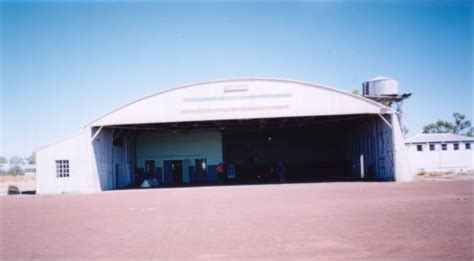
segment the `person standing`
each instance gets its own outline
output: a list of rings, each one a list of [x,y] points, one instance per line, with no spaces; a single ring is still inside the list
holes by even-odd
[[[286,182],[285,175],[285,170],[286,172],[285,166],[281,163],[283,162],[279,162],[277,167],[276,170],[276,174],[278,175],[280,182],[281,183]]]

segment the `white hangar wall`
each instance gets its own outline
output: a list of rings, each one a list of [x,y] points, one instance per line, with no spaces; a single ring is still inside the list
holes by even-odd
[[[36,190],[37,194],[85,193],[98,192],[104,190],[126,187],[133,182],[132,177],[133,156],[130,142],[126,140],[122,147],[112,146],[113,134],[113,130],[102,129],[96,137],[97,128],[92,129],[86,128],[85,130],[74,136],[43,148],[36,152],[37,162],[37,178]],[[57,169],[56,160],[68,161],[69,177],[57,177]]]
[[[407,152],[404,142],[404,138],[398,117],[394,114],[391,115],[392,130],[392,134],[393,142],[392,141],[393,149],[393,157],[394,167],[393,169],[396,181],[410,181],[414,180],[414,173],[409,164]]]
[[[92,159],[92,147],[90,141],[90,130],[87,129],[69,138],[62,140],[54,144],[41,149],[36,152],[37,167],[36,186],[36,193],[38,194],[82,193],[101,191],[98,181],[98,178],[91,165]],[[69,177],[57,177],[57,172],[56,161],[63,160],[68,161]]]
[[[163,159],[166,153],[158,155],[147,154],[146,146],[136,149],[137,137],[125,135],[123,143],[117,146],[113,141],[116,136],[117,126],[139,126],[139,124],[254,119],[317,116],[348,115],[373,115],[377,117],[383,113],[385,122],[380,118],[373,123],[371,128],[361,127],[358,134],[346,139],[355,141],[348,148],[352,150],[349,156],[356,162],[361,153],[366,156],[366,164],[376,165],[378,180],[410,181],[412,177],[407,161],[406,150],[398,120],[393,110],[373,101],[360,96],[322,86],[301,82],[285,80],[255,79],[243,79],[210,82],[180,87],[149,96],[129,104],[109,113],[88,125],[80,134],[37,151],[37,190],[38,194],[53,193],[85,193],[124,187],[133,183],[133,173],[146,157]],[[56,160],[69,160],[70,175],[68,178],[56,178]],[[222,158],[221,154],[212,151],[208,153],[212,162]],[[368,172],[367,166],[363,166],[364,172]],[[160,140],[161,145],[167,142]]]

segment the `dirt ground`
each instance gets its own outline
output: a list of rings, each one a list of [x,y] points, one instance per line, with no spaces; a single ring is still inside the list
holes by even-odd
[[[456,170],[434,171],[422,171],[417,174],[416,179],[417,180],[421,181],[444,180],[454,180],[473,179],[474,177],[474,169],[468,169],[466,170],[462,170],[454,171]]]
[[[83,195],[40,196],[24,195],[1,197],[0,260],[22,259],[205,259],[298,259],[423,260],[470,260],[474,259],[473,248],[473,179],[467,180],[400,183],[352,182],[205,187],[129,190]]]

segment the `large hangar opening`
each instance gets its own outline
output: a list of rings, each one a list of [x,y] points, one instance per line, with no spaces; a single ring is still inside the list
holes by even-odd
[[[101,131],[111,133],[112,172],[111,179],[103,182],[109,184],[113,184],[112,188],[140,186],[145,179],[157,182],[161,186],[178,186],[210,184],[237,184],[272,183],[280,181],[276,171],[279,162],[285,167],[285,177],[287,182],[333,181],[350,180],[394,180],[393,172],[386,171],[392,169],[391,148],[391,130],[380,115],[357,115],[306,117],[294,117],[259,119],[191,122],[111,126]],[[218,175],[217,167],[220,162],[224,167],[223,178]],[[230,177],[229,169],[231,164],[235,168]]]

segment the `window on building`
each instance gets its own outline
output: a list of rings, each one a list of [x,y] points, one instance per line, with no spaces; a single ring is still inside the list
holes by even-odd
[[[469,143],[465,143],[465,148],[466,150],[470,150],[471,148],[471,144]]]
[[[67,160],[56,160],[56,170],[57,176],[58,178],[69,177],[69,161]]]
[[[457,143],[453,144],[454,151],[455,150],[459,150],[459,145],[460,144]]]
[[[423,149],[422,145],[417,145],[417,151],[422,151]]]
[[[445,150],[443,151],[447,150],[447,144],[443,144],[441,145],[442,149],[443,150]]]
[[[435,144],[430,144],[429,147],[430,151],[435,151]]]

